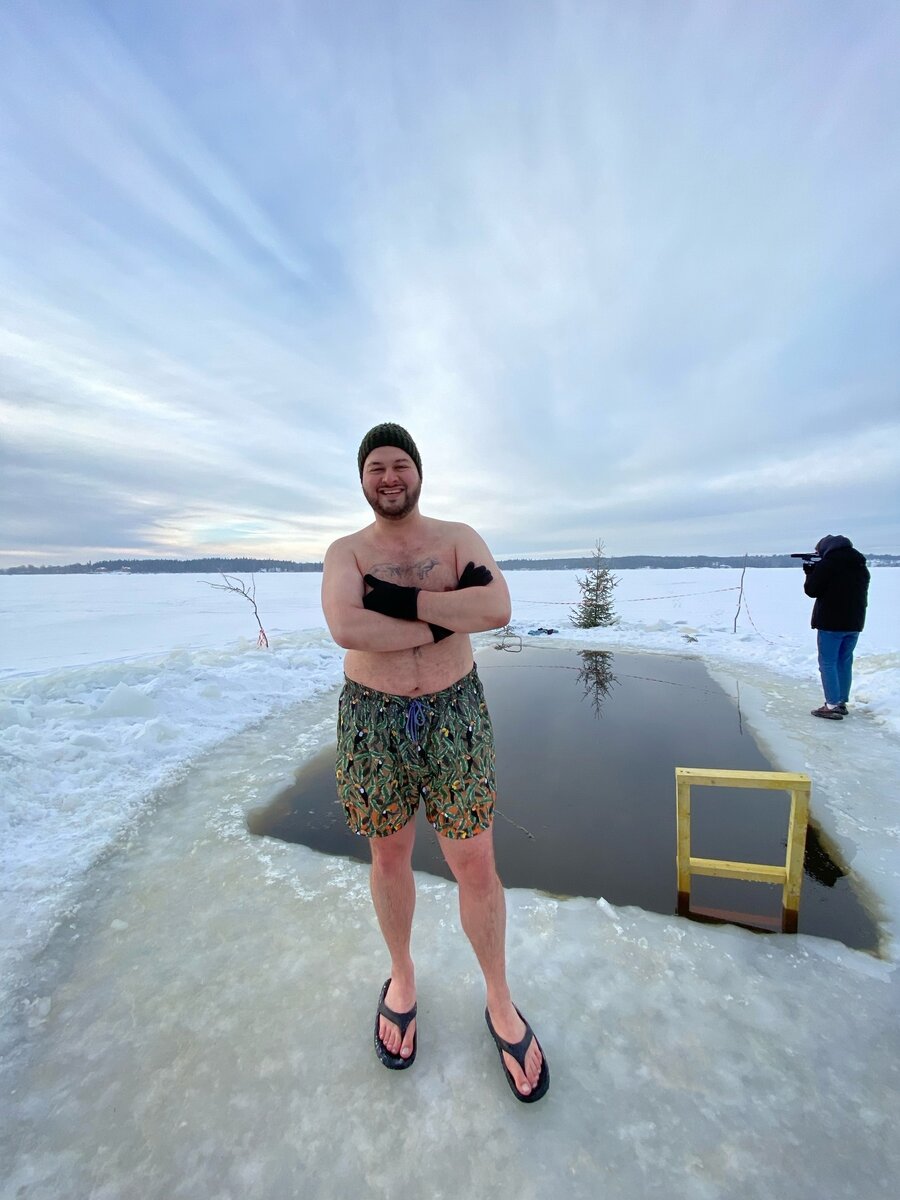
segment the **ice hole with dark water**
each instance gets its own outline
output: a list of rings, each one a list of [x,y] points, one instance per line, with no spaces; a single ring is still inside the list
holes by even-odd
[[[537,889],[556,896],[602,896],[616,906],[633,905],[669,915],[676,911],[675,767],[775,770],[742,722],[739,704],[710,678],[700,660],[685,657],[559,648],[542,640],[514,654],[495,649],[480,652],[478,665],[494,727],[497,758],[497,797],[494,831],[498,869],[505,886]],[[692,798],[692,854],[748,862],[784,863],[789,807],[788,793],[724,788],[696,788]],[[322,852],[368,861],[366,841],[349,832],[335,790],[333,745],[322,750],[270,804],[247,815],[250,833],[304,844]],[[816,829],[814,788],[799,912],[799,932],[836,939],[855,949],[877,951],[879,930],[854,891],[844,866]],[[751,927],[770,928],[781,912],[780,886],[695,876],[692,886],[692,907],[724,913]],[[452,878],[421,810],[412,867]]]

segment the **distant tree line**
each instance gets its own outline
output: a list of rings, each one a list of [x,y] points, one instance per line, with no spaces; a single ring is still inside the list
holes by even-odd
[[[696,555],[692,556],[605,556],[603,561],[607,568],[613,570],[646,569],[729,568],[779,568],[790,567],[797,568],[799,561],[786,554],[781,555],[713,556]],[[594,557],[573,557],[569,558],[539,559],[520,558],[497,561],[502,570],[592,570],[595,566]],[[869,565],[900,566],[900,556],[890,555],[868,556]]]
[[[241,572],[245,573],[268,572],[322,572],[322,562],[301,563],[285,560],[242,557],[237,558],[215,557],[211,558],[180,560],[154,559],[124,559],[72,564],[61,566],[27,566],[4,569],[1,574],[63,574],[120,573],[143,574],[172,573],[200,573]]]
[[[123,559],[53,566],[29,565],[0,569],[1,575],[38,575],[116,573],[146,574],[173,573],[207,574],[225,572],[247,574],[269,572],[322,572],[322,563],[242,557],[234,558],[216,557],[184,560],[154,559]],[[770,568],[797,567],[799,562],[788,555],[711,556],[646,556],[604,557],[604,564],[609,570],[713,568]],[[504,571],[527,570],[590,570],[596,566],[593,556],[560,558],[517,558],[501,560],[497,563]],[[869,565],[900,567],[900,555],[870,555],[868,559]]]

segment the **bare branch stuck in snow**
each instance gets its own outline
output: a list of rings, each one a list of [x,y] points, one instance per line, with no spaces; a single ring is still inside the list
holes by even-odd
[[[256,600],[255,577],[251,575],[250,591],[243,580],[238,577],[220,573],[222,578],[225,582],[221,584],[215,583],[205,580],[199,581],[217,590],[224,590],[242,596],[249,601],[253,608],[255,618],[259,627],[259,634],[257,642],[257,646],[261,648],[269,648],[269,642],[259,616]]]

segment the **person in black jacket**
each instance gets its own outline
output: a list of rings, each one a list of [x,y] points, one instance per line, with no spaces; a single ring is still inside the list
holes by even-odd
[[[816,544],[815,551],[820,557],[818,562],[804,562],[804,589],[807,595],[815,599],[810,625],[817,630],[818,660],[825,700],[822,707],[812,710],[812,715],[831,720],[841,720],[846,715],[851,683],[853,655],[860,633],[864,626],[870,577],[865,557],[853,547],[850,539],[841,535],[826,535]]]

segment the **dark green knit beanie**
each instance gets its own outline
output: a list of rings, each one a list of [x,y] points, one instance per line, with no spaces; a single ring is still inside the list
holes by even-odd
[[[409,433],[400,425],[390,422],[386,422],[373,427],[363,438],[358,451],[358,466],[361,479],[365,460],[372,451],[383,446],[394,446],[405,452],[413,460],[421,480],[422,474],[421,460],[415,443]]]

